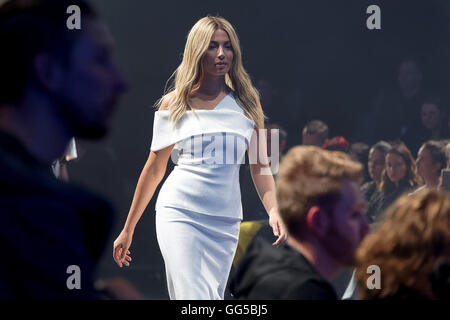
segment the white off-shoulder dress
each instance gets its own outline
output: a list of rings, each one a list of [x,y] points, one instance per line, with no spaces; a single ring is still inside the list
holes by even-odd
[[[169,110],[155,112],[151,150],[156,151],[175,144],[171,159],[177,164],[165,181],[159,192],[156,204],[156,223],[157,239],[165,264],[169,295],[171,299],[223,299],[226,285],[237,245],[240,223],[243,217],[239,179],[239,167],[245,160],[245,153],[249,146],[254,132],[254,122],[245,116],[243,111],[236,102],[232,93],[228,93],[213,110],[190,110],[186,112],[175,128],[169,120]]]

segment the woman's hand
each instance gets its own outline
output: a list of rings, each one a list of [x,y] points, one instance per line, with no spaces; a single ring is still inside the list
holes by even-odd
[[[126,266],[130,266],[131,257],[129,256],[130,252],[129,250],[128,250],[131,244],[132,240],[133,233],[123,230],[114,242],[113,247],[113,257],[118,266],[122,268],[123,264]]]
[[[277,247],[284,243],[287,239],[287,233],[278,211],[278,209],[274,208],[269,212],[269,225],[272,227],[274,235],[279,238],[271,245],[273,245]]]

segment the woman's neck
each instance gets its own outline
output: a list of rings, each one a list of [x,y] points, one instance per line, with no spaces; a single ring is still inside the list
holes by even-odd
[[[225,82],[225,77],[223,76],[217,77],[209,76],[205,76],[202,80],[199,87],[195,90],[195,93],[199,93],[203,95],[211,96],[215,96],[219,93],[224,91],[228,91],[228,87]]]
[[[408,177],[407,179],[406,177],[396,182],[392,182],[394,187],[394,189],[403,188],[404,188],[404,187],[409,185],[408,181]]]

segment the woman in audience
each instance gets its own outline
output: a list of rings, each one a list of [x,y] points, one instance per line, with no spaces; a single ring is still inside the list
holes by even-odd
[[[378,197],[371,203],[369,203],[367,214],[368,221],[371,223],[378,221],[382,212],[400,196],[404,193],[410,192],[421,184],[421,179],[416,173],[415,161],[409,150],[403,142],[399,141],[391,144],[392,148],[386,153],[386,166],[383,172],[379,190],[380,192]]]
[[[419,150],[418,155],[416,162],[417,172],[423,179],[425,183],[422,187],[418,188],[416,192],[426,187],[436,189],[438,188],[440,180],[441,170],[446,167],[447,157],[446,159],[445,149],[444,145],[439,141],[428,141],[423,144]]]
[[[448,114],[446,110],[441,101],[440,97],[436,96],[431,96],[425,100],[421,107],[421,121],[425,131],[424,139],[435,140],[446,139],[450,138],[449,122],[448,118]]]
[[[383,141],[379,141],[371,147],[369,152],[368,159],[368,170],[371,181],[364,184],[361,188],[365,196],[367,201],[370,202],[376,197],[380,188],[381,183],[382,179],[382,174],[385,167],[385,157],[387,152],[391,147],[388,142]]]

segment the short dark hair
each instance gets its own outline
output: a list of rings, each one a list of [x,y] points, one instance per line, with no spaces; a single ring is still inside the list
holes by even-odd
[[[320,120],[315,120],[308,122],[303,129],[302,133],[305,134],[319,134],[324,137],[324,139],[328,138],[329,129],[326,123]]]
[[[33,60],[39,52],[47,52],[63,62],[68,62],[73,46],[83,29],[79,30],[69,30],[66,25],[68,17],[67,8],[72,5],[77,5],[80,9],[82,18],[88,17],[93,18],[98,16],[96,11],[85,0],[9,0],[0,6],[0,42],[2,46],[0,53],[0,104],[17,104],[22,98],[24,89],[28,81],[33,78],[32,67]]]

